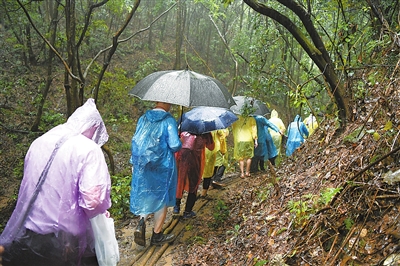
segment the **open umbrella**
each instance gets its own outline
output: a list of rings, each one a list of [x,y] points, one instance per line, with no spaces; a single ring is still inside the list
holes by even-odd
[[[213,107],[208,107],[202,106],[200,107],[196,107],[182,115],[181,131],[186,131],[195,134],[201,134],[213,131],[219,129],[223,129],[228,127],[239,118],[231,111],[225,108]]]
[[[270,111],[266,105],[266,104],[259,100],[252,98],[254,97],[240,96],[234,96],[233,98],[236,104],[236,105],[230,107],[231,110],[236,114],[243,114],[243,112],[248,112],[249,115],[261,115],[263,116],[269,113],[270,113]]]
[[[187,107],[200,106],[210,106],[228,108],[236,103],[224,85],[219,81],[211,77],[207,76],[188,70],[168,70],[155,72],[140,80],[129,93],[143,100],[166,102]]]

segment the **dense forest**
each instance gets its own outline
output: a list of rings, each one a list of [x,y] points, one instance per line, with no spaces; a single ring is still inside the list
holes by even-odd
[[[231,94],[251,96],[266,103],[270,109],[276,109],[287,126],[298,114],[304,118],[312,113],[321,125],[295,157],[281,156],[279,169],[246,184],[247,190],[233,184],[231,192],[215,203],[218,211],[223,207],[229,209],[229,215],[209,215],[221,220],[203,223],[213,225],[209,230],[216,230],[213,236],[178,245],[175,251],[180,254],[175,265],[183,265],[185,260],[192,265],[238,265],[398,265],[400,228],[398,216],[399,200],[399,170],[400,95],[398,87],[400,4],[397,0],[329,1],[293,0],[270,0],[266,1],[244,0],[147,1],[133,0],[3,0],[0,4],[0,178],[0,233],[4,228],[15,205],[23,172],[24,156],[33,140],[50,129],[66,120],[88,98],[94,98],[111,137],[103,149],[112,178],[112,207],[110,211],[118,225],[138,222],[129,211],[129,198],[131,166],[129,162],[131,139],[138,117],[154,104],[129,95],[129,91],[143,78],[156,71],[188,69],[214,78],[222,82]],[[230,158],[227,175],[238,173],[237,162]],[[181,109],[174,105],[172,112],[175,117],[179,117]],[[207,257],[208,249],[213,249],[217,258]],[[397,256],[392,264],[386,262],[392,256]]]

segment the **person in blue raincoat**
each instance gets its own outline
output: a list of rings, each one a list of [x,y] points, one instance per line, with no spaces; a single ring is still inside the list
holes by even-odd
[[[309,136],[309,132],[306,126],[302,121],[301,117],[297,114],[294,120],[294,121],[289,124],[288,129],[288,137],[286,147],[286,154],[287,156],[291,156],[296,149],[301,146],[301,145],[305,140],[304,138]]]
[[[139,245],[146,246],[145,235],[146,219],[149,214],[154,213],[154,227],[151,239],[151,245],[160,245],[174,241],[174,234],[163,234],[162,228],[167,214],[167,207],[171,207],[175,205],[177,180],[177,168],[174,153],[180,150],[182,146],[178,133],[178,129],[176,121],[169,112],[172,105],[168,103],[158,102],[153,110],[149,110],[139,118],[134,136],[132,137],[131,157],[130,161],[133,166],[130,201],[130,211],[136,215],[140,215],[140,219],[137,227],[134,233],[134,241]]]
[[[258,170],[264,171],[265,169],[264,164],[264,160],[269,160],[269,154],[274,155],[276,158],[277,154],[276,149],[273,143],[272,138],[269,132],[268,127],[277,132],[280,133],[280,129],[263,116],[259,115],[254,115],[255,121],[256,119],[257,131],[258,141],[259,145],[254,149],[254,156],[251,161],[250,172],[253,173],[260,171]],[[272,151],[275,150],[275,152]]]

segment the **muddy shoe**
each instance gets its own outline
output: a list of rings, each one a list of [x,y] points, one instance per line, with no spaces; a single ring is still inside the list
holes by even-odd
[[[144,219],[144,217],[142,217],[139,222],[136,229],[135,228],[134,237],[134,242],[139,245],[142,246],[146,246],[145,231],[146,233],[146,225]]]
[[[223,189],[225,185],[221,183],[214,181],[212,181],[212,184],[211,184],[213,188],[218,189]]]
[[[163,232],[157,233],[155,233],[154,230],[151,239],[151,245],[154,245],[159,246],[164,244],[167,243],[173,242],[175,238],[175,235],[173,234],[163,234]]]
[[[173,214],[179,214],[180,212],[180,206],[175,205],[173,209]]]
[[[183,214],[183,219],[188,219],[196,217],[196,213],[193,211],[188,211],[190,212],[185,211]]]

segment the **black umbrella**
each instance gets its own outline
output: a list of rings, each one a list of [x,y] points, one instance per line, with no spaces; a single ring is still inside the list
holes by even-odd
[[[233,98],[236,104],[230,108],[235,114],[243,115],[243,112],[247,112],[248,115],[261,115],[263,116],[270,113],[270,111],[264,102],[261,101],[253,98],[254,97],[240,96],[234,96]]]
[[[207,106],[228,108],[235,104],[235,102],[225,86],[219,81],[211,77],[207,76],[188,70],[169,70],[155,72],[140,80],[129,93],[143,100],[166,102],[169,103],[187,107],[200,106]]]

